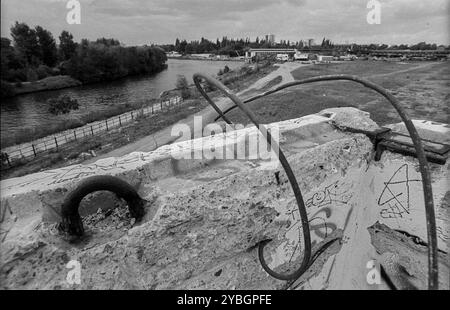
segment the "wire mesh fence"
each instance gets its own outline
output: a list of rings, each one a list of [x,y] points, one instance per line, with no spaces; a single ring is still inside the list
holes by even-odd
[[[63,148],[67,144],[71,142],[81,140],[109,130],[123,126],[131,122],[138,117],[160,113],[165,109],[169,109],[182,103],[182,98],[178,96],[164,101],[131,111],[103,120],[90,123],[80,127],[58,133],[39,139],[29,142],[5,148],[1,150],[1,166],[2,170],[8,169],[17,166],[34,159],[40,155],[47,154],[50,152],[56,152]]]

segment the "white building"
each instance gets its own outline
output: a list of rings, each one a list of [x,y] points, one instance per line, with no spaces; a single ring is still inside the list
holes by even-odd
[[[175,51],[173,51],[171,52],[166,53],[166,56],[169,57],[180,57],[183,55]]]
[[[273,48],[258,48],[254,49],[251,49],[246,52],[245,57],[248,60],[256,56],[261,55],[269,55],[286,54],[290,57],[294,57],[294,55],[298,52],[297,49],[293,49]]]
[[[333,56],[321,55],[317,55],[317,60],[320,62],[330,62],[334,60],[334,57]]]
[[[294,55],[294,60],[305,61],[309,60],[309,55],[305,53],[297,52]]]

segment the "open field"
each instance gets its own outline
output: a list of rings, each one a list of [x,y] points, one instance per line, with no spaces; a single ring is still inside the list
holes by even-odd
[[[349,74],[361,76],[381,85],[391,91],[400,101],[412,118],[417,119],[426,119],[441,122],[448,123],[450,95],[450,67],[448,62],[410,62],[406,63],[396,62],[353,61],[340,63],[314,65],[302,67],[292,72],[293,77],[297,80],[314,76],[333,74]],[[382,125],[401,121],[397,114],[387,101],[374,92],[354,83],[342,81],[344,82],[324,82],[294,87],[271,95],[253,102],[248,105],[262,123],[267,123],[299,117],[317,112],[326,108],[352,106],[370,112],[372,119]],[[248,123],[247,119],[236,109],[229,114],[231,121],[239,123]]]

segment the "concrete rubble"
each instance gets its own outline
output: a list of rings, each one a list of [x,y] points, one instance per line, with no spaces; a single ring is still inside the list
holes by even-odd
[[[149,153],[132,153],[124,157],[103,159],[89,165],[77,165],[1,181],[1,227],[0,288],[5,289],[286,289],[287,282],[276,280],[265,273],[258,261],[257,244],[263,240],[272,239],[266,250],[265,257],[272,269],[289,270],[297,266],[302,250],[299,215],[293,194],[282,167],[269,160],[253,159],[184,159],[178,155],[199,152],[213,146],[217,151],[243,142],[249,155],[256,150],[245,142],[246,137],[259,134],[255,127],[167,145]],[[353,108],[327,109],[317,114],[269,125],[280,129],[280,143],[297,178],[307,206],[314,250],[329,242],[333,242],[315,261],[308,272],[288,287],[299,289],[388,289],[385,279],[374,284],[369,275],[383,267],[390,280],[399,288],[426,289],[426,231],[422,187],[417,161],[411,157],[385,152],[379,162],[374,161],[373,145],[365,135],[346,132],[342,128],[370,130],[378,128],[367,113]],[[85,237],[75,244],[57,230],[61,204],[67,194],[85,177],[102,174],[118,176],[133,185],[147,202],[145,218],[138,222],[130,217],[125,203],[110,193],[100,192],[85,198],[80,209],[86,233]],[[449,161],[443,166],[431,164],[437,222],[440,259],[441,288],[449,289]],[[81,269],[80,284],[68,282],[71,261],[79,262]],[[434,136],[446,137],[449,132],[441,128]],[[419,133],[431,129],[419,128]]]

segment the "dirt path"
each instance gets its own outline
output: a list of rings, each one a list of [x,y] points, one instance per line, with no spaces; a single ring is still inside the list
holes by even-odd
[[[371,78],[385,77],[403,73],[405,73],[418,70],[421,69],[431,66],[435,65],[437,63],[433,62],[431,63],[427,63],[421,64],[417,66],[410,68],[387,73],[383,73],[375,74],[370,75],[370,79]]]
[[[202,136],[200,125],[194,127],[194,116],[201,117],[203,126],[214,121],[218,113],[209,105],[207,108],[178,122],[172,126],[165,128],[155,133],[138,140],[134,142],[109,152],[83,162],[85,164],[92,163],[102,158],[115,157],[123,156],[132,152],[147,152],[152,151],[161,146],[164,145],[183,140],[184,139],[177,136],[172,136],[172,128],[177,124],[184,124],[188,125],[196,136]],[[260,79],[245,89],[237,93],[237,95],[244,99],[254,95],[257,91],[261,89],[276,77],[281,76],[282,80],[279,84],[272,86],[274,87],[282,83],[293,81],[294,79],[290,72],[302,66],[307,66],[304,64],[291,62],[287,62],[276,66],[280,67],[266,76]],[[222,97],[215,101],[219,108],[224,110],[233,105],[233,104],[228,98]],[[199,132],[194,132],[194,128],[198,131]]]

